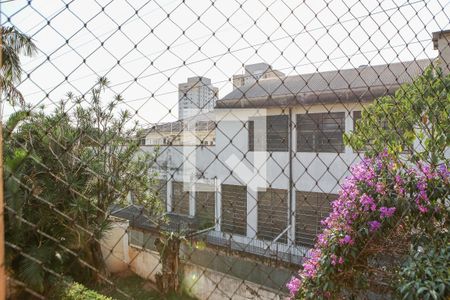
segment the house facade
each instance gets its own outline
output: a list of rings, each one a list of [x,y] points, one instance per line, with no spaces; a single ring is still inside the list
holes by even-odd
[[[213,114],[215,119],[215,144],[202,147],[192,145],[178,146],[161,146],[157,163],[160,183],[158,190],[167,207],[168,212],[190,216],[214,228],[209,234],[210,242],[219,244],[223,243],[240,250],[263,255],[274,255],[296,263],[314,243],[315,238],[320,229],[320,222],[330,211],[330,202],[336,198],[342,182],[349,173],[349,167],[360,160],[362,153],[357,153],[344,144],[342,134],[351,132],[365,107],[378,97],[393,94],[405,83],[410,83],[426,69],[434,60],[425,59],[405,62],[299,75],[267,78],[241,86],[217,101]],[[144,151],[154,151],[154,146],[143,146]],[[448,32],[435,36],[448,40]],[[441,61],[446,59],[440,55]]]

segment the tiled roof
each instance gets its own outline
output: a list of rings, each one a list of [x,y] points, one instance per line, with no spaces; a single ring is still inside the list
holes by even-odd
[[[319,72],[288,77],[263,79],[236,89],[215,103],[217,108],[256,107],[303,104],[312,104],[316,102],[320,104],[359,101],[368,101],[380,96],[394,93],[401,84],[408,83],[421,74],[425,68],[431,64],[431,59],[420,60],[373,66],[363,66],[358,68],[333,71]]]

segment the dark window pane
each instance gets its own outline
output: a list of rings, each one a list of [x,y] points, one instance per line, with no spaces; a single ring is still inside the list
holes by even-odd
[[[172,184],[172,212],[183,215],[189,215],[189,191],[184,190],[184,183],[182,182],[177,182],[173,181]]]
[[[249,151],[254,151],[254,137],[255,139],[254,132],[254,121],[248,121],[247,126],[248,124],[248,147]]]
[[[342,136],[345,130],[345,113],[341,112],[337,113],[310,113],[297,115],[297,152],[344,152],[345,149]]]
[[[265,133],[263,126],[257,124],[264,124],[264,122],[259,122],[263,119],[259,118],[248,121],[248,140],[249,151],[273,151],[271,152],[280,151],[278,152],[288,151],[289,142],[288,139],[289,134],[288,131],[288,115],[278,115],[274,116],[267,116],[265,120]]]
[[[279,115],[277,116],[268,116],[266,120],[267,130],[266,134],[267,136],[267,151],[288,151],[288,115]]]
[[[282,231],[286,230],[288,218],[288,200],[287,198],[288,194],[287,190],[279,189],[267,188],[266,191],[258,191],[258,216],[257,237],[261,239],[273,241]],[[285,233],[277,242],[286,242],[287,238]]]
[[[247,219],[247,191],[246,186],[233,185],[224,184],[222,187],[222,231],[233,234],[246,235]]]
[[[337,198],[338,195],[334,194],[296,191],[296,219],[295,223],[296,229],[295,228],[296,236],[296,244],[310,247],[314,246],[317,235],[323,229],[320,221],[327,217],[331,210],[330,203]]]

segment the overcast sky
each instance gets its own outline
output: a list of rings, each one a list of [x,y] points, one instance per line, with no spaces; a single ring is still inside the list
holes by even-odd
[[[26,75],[19,87],[28,102],[33,105],[45,104],[49,108],[69,91],[79,94],[86,93],[99,76],[107,76],[111,83],[113,92],[122,94],[125,100],[121,106],[134,112],[142,125],[177,119],[177,85],[191,76],[199,75],[209,77],[219,89],[219,97],[226,95],[232,88],[229,78],[234,74],[243,72],[242,64],[265,62],[289,75],[354,67],[365,64],[379,64],[434,57],[438,54],[433,49],[430,35],[433,31],[449,29],[450,4],[448,0],[411,1],[339,0],[331,1],[311,0],[307,1],[289,0],[215,0],[94,0],[62,1],[58,0],[10,1],[1,0],[1,24],[16,26],[19,30],[32,36],[39,49],[35,57],[22,59]],[[13,110],[6,108],[6,117]]]

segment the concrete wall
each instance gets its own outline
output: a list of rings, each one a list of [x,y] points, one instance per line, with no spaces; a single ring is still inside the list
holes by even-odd
[[[126,230],[128,229],[128,221],[118,219],[113,222],[109,231],[105,233],[101,241],[102,253],[107,267],[110,272],[115,273],[122,272],[128,270],[129,258],[128,235]]]
[[[230,256],[216,256],[217,251],[212,249],[198,250],[185,248],[184,255],[187,251],[191,251],[184,262],[182,260],[183,278],[182,286],[190,293],[199,299],[281,299],[286,296],[284,284],[291,276],[290,271],[276,267],[265,266],[258,261]],[[143,249],[134,245],[129,245],[128,228],[128,221],[117,221],[113,223],[111,231],[107,232],[102,240],[102,249],[108,270],[113,273],[130,270],[144,279],[155,282],[155,275],[162,270],[158,253],[153,251]],[[257,281],[265,280],[267,287],[244,279],[253,279]],[[223,270],[223,272],[216,271],[206,267],[205,265],[218,270]],[[276,285],[279,289],[273,289]]]
[[[161,271],[161,265],[159,261],[159,253],[153,251],[140,249],[134,246],[129,246],[130,260],[130,269],[136,274],[145,279],[155,282],[155,275]]]
[[[129,245],[129,236],[127,231],[128,227],[128,221],[116,220],[112,224],[112,228],[107,232],[105,234],[101,241],[102,251],[105,262],[108,269],[111,273],[118,273],[130,270],[137,274],[143,278],[155,281],[155,274],[161,270],[161,266],[159,262],[159,254],[156,252],[140,249],[138,247]]]
[[[287,295],[238,278],[227,276],[222,273],[215,271],[189,263],[184,263],[184,271],[185,277],[182,285],[193,295],[199,299],[220,300],[227,300],[231,299],[236,300],[261,299],[287,299]]]

